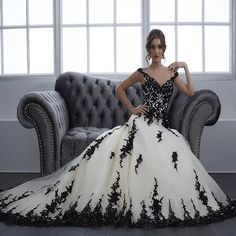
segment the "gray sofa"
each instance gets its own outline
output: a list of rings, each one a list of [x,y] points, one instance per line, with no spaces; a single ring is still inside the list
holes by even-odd
[[[47,175],[53,172],[77,156],[100,134],[106,130],[118,125],[124,124],[128,119],[130,115],[127,110],[115,96],[115,87],[120,81],[111,79],[95,77],[90,75],[73,72],[67,72],[60,75],[56,81],[54,91],[31,92],[23,96],[19,103],[17,113],[20,123],[27,128],[35,128],[37,134],[39,146],[41,175]],[[194,154],[199,158],[202,131],[205,125],[213,125],[218,119],[220,112],[220,102],[217,95],[213,92],[209,90],[198,90],[193,97],[189,98],[175,89],[168,110],[168,114],[171,128],[174,128],[181,132],[188,141]],[[140,84],[136,84],[127,90],[127,94],[133,104],[138,106],[142,101],[142,93]]]

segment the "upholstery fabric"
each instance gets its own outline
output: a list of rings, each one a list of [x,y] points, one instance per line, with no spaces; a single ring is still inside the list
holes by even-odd
[[[64,98],[68,108],[68,112],[70,121],[70,128],[77,127],[102,127],[111,128],[118,125],[123,124],[130,116],[128,110],[124,107],[122,105],[115,96],[115,90],[116,86],[120,81],[104,79],[100,79],[96,77],[85,75],[78,73],[72,73],[68,72],[60,76],[57,81],[55,90],[59,92]],[[128,90],[127,94],[133,104],[136,105],[140,104],[142,100],[142,93],[140,85],[136,85]]]
[[[58,92],[54,91],[43,91],[41,92],[32,92],[28,93],[22,97],[18,105],[17,112],[17,116],[19,121],[24,127],[29,128],[35,128],[37,134],[39,145],[41,174],[44,175],[43,173],[51,173],[60,167],[60,152],[61,138],[65,135],[69,128],[69,120],[66,105],[62,96]]]

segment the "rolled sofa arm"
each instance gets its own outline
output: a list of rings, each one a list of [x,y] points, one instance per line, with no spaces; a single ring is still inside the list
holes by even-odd
[[[40,168],[42,176],[50,174],[54,171],[60,167],[60,146],[62,138],[69,129],[69,123],[68,114],[65,102],[62,96],[58,92],[54,91],[45,91],[43,92],[32,92],[27,94],[22,97],[18,105],[17,110],[17,116],[20,123],[26,128],[35,128],[37,135],[39,144],[40,160]]]
[[[171,107],[172,112],[170,113],[171,126],[179,131],[188,141],[190,145],[191,149],[195,155],[199,158],[200,154],[200,146],[202,133],[204,126],[210,126],[216,123],[220,115],[221,105],[218,97],[213,91],[209,90],[197,90],[193,97],[188,97],[180,93],[178,93],[177,97],[174,101]]]

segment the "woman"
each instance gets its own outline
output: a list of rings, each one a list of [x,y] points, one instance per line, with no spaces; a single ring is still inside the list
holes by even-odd
[[[0,214],[1,220],[11,223],[27,225],[58,225],[100,226],[109,225],[139,227],[161,227],[175,225],[190,225],[204,223],[210,223],[236,215],[236,203],[227,197],[211,177],[207,173],[196,157],[192,153],[186,141],[178,131],[169,128],[167,116],[167,109],[174,85],[181,91],[191,97],[194,93],[193,84],[186,63],[176,61],[167,68],[163,66],[161,62],[166,48],[165,38],[161,30],[152,30],[148,36],[146,47],[151,63],[147,68],[139,69],[117,87],[117,95],[126,107],[133,113],[128,121],[124,125],[116,127],[102,134],[91,144],[86,148],[82,154],[73,160],[64,167],[49,176],[30,181],[15,188],[0,193]],[[125,90],[137,81],[142,85],[144,104],[134,108],[126,96]],[[179,68],[184,68],[187,81],[186,85],[180,78],[177,72]]]

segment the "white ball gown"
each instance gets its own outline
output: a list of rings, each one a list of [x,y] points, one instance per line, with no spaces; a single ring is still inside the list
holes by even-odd
[[[110,225],[136,227],[157,227],[191,225],[209,223],[235,216],[236,212],[236,201],[229,198],[209,175],[191,151],[186,139],[176,130],[168,128],[167,109],[173,90],[173,82],[176,75],[169,80],[162,86],[142,70],[137,70],[145,76],[142,88],[144,101],[149,107],[149,113],[145,115],[131,115],[130,119],[122,126],[118,126],[102,134],[85,149],[83,153],[60,169],[50,175],[36,179],[0,193],[0,220],[13,224],[39,226],[62,226],[66,225],[89,226],[101,226]]]

